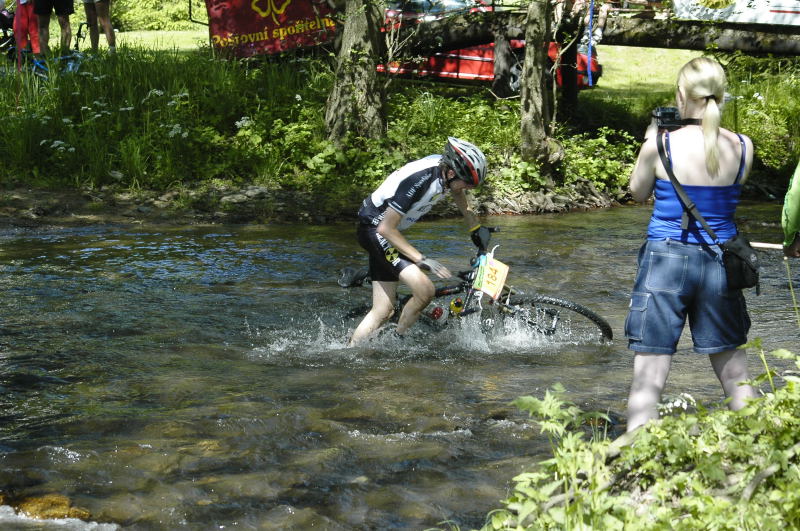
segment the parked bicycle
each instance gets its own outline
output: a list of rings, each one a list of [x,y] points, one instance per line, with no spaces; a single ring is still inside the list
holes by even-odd
[[[0,53],[6,56],[9,61],[1,71],[10,74],[15,71],[20,72],[27,72],[43,79],[48,79],[52,70],[62,73],[77,73],[84,59],[84,55],[79,50],[80,43],[85,41],[87,24],[83,22],[79,24],[75,39],[74,49],[60,56],[52,57],[46,60],[33,54],[30,50],[23,50],[19,54],[13,31],[13,23],[14,13],[3,10],[0,14]]]
[[[423,311],[420,321],[431,324],[461,320],[477,314],[483,327],[493,329],[500,324],[509,324],[528,329],[531,333],[558,340],[589,341],[609,341],[613,339],[613,332],[607,321],[593,311],[584,306],[566,299],[537,294],[527,294],[505,283],[510,268],[494,257],[495,248],[490,252],[479,253],[471,262],[471,269],[456,273],[459,280],[457,284],[436,287],[433,302]],[[362,285],[370,280],[367,270],[347,267],[341,270],[338,284],[347,288]],[[355,308],[346,314],[346,319],[354,318],[364,314],[369,308],[368,304]],[[400,310],[411,296],[407,294],[396,303],[395,316],[400,316]]]

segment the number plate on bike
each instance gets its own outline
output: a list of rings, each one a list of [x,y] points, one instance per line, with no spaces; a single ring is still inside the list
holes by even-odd
[[[493,258],[488,258],[485,262],[480,265],[473,285],[474,289],[479,290],[488,295],[493,299],[497,299],[500,295],[510,267]]]

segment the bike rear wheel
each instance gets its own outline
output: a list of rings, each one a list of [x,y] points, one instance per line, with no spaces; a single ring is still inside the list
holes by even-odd
[[[609,341],[613,339],[613,332],[607,321],[586,307],[568,300],[542,295],[534,295],[523,297],[511,298],[506,307],[507,311],[516,319],[520,319],[537,332],[546,336],[551,336],[558,340],[593,341],[591,340]]]

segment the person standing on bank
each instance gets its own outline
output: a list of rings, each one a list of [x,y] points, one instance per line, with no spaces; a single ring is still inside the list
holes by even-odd
[[[800,162],[799,162],[791,179],[788,190],[786,194],[782,211],[782,227],[784,231],[784,254],[788,257],[800,257]]]
[[[13,28],[17,51],[17,66],[20,70],[23,60],[23,53],[28,50],[35,55],[39,55],[41,53],[37,15],[35,15],[34,0],[19,0],[17,8],[14,15]]]
[[[90,40],[92,50],[96,52],[99,46],[99,32],[98,21],[104,32],[107,42],[109,53],[116,53],[115,33],[110,18],[110,6],[111,0],[83,0]]]
[[[749,138],[720,127],[721,110],[726,84],[725,72],[716,60],[702,57],[689,62],[679,71],[676,94],[677,106],[684,125],[671,132],[660,131],[654,118],[645,132],[645,139],[630,179],[631,194],[636,201],[644,202],[655,192],[655,203],[645,243],[639,252],[638,268],[625,325],[629,346],[635,353],[633,378],[628,401],[628,432],[632,431],[658,416],[657,410],[677,345],[688,316],[695,352],[707,355],[733,410],[742,408],[748,398],[756,397],[754,389],[745,383],[749,378],[745,350],[738,348],[747,342],[750,320],[742,290],[729,290],[721,250],[693,217],[683,223],[684,209],[658,153],[657,134],[661,136],[675,176],[722,242],[737,234],[734,216],[743,183],[747,178],[753,159],[753,145]]]
[[[70,47],[72,34],[69,16],[74,13],[74,7],[73,0],[35,0],[35,4],[34,11],[37,16],[39,29],[39,37],[41,50],[44,55],[49,55],[49,29],[51,13],[55,11],[61,31],[60,42],[62,51],[66,52]]]
[[[421,312],[432,300],[436,288],[424,272],[429,271],[443,279],[452,277],[450,271],[436,260],[425,256],[406,239],[402,232],[422,217],[449,191],[470,229],[472,241],[482,250],[489,244],[490,230],[480,225],[474,213],[469,209],[465,191],[480,186],[486,175],[486,159],[481,150],[469,142],[449,136],[443,155],[432,155],[409,163],[394,172],[369,196],[364,200],[358,214],[359,222],[357,233],[359,244],[369,253],[369,273],[372,281],[373,299],[371,309],[354,331],[349,342],[351,346],[364,340],[390,319],[394,312],[398,281],[407,285],[412,290],[412,297],[403,308],[396,329],[397,335],[403,335],[417,320]]]

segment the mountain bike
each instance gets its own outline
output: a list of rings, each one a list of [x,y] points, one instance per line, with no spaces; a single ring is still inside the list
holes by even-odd
[[[4,24],[0,24],[2,28],[2,35],[0,39],[0,50],[15,66],[15,70],[28,72],[42,79],[48,79],[52,69],[62,74],[78,72],[85,57],[79,50],[79,46],[86,38],[86,22],[79,23],[76,36],[74,49],[62,55],[46,59],[35,55],[28,49],[18,52],[12,30],[7,30]],[[3,19],[2,11],[0,12],[0,23]],[[6,67],[5,73],[10,73]]]
[[[548,338],[569,341],[609,341],[613,339],[613,332],[607,321],[589,308],[566,299],[538,294],[527,294],[505,283],[510,268],[494,257],[496,246],[489,252],[480,252],[470,261],[471,269],[457,272],[458,283],[436,287],[432,303],[422,312],[420,319],[422,323],[439,326],[458,320],[465,320],[475,315],[484,329],[495,329],[499,326],[512,326]],[[339,285],[348,288],[370,282],[367,270],[348,267],[340,270]],[[369,305],[362,305],[348,312],[344,318],[350,319],[363,315],[370,309]],[[399,316],[401,309],[412,295],[405,295],[397,300],[394,317]]]

